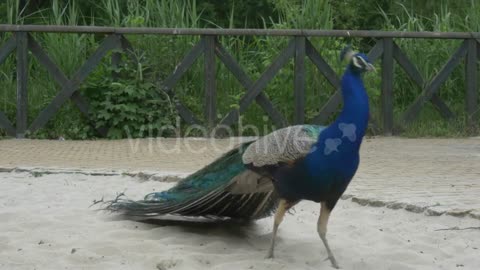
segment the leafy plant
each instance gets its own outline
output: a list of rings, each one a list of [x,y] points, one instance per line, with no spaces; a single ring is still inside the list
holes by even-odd
[[[123,54],[122,56],[123,64],[117,68],[113,68],[108,64],[104,64],[100,71],[96,72],[94,76],[82,90],[89,99],[91,103],[91,113],[95,123],[95,127],[99,129],[104,128],[108,129],[107,137],[111,139],[117,139],[129,137],[135,138],[149,136],[170,136],[173,134],[163,134],[164,127],[172,125],[174,122],[175,116],[170,99],[167,95],[157,89],[151,78],[148,78],[148,67],[142,63],[133,63]]]

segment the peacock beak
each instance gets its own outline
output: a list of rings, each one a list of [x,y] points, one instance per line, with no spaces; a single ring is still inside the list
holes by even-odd
[[[373,64],[369,63],[368,62],[365,68],[365,70],[369,72],[372,71],[376,71],[375,66],[374,68]]]

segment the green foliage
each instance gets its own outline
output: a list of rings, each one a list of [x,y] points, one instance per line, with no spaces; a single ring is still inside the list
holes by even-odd
[[[420,112],[419,119],[403,127],[402,136],[411,137],[463,137],[470,134],[466,126],[465,115],[463,106],[459,107],[455,106],[451,108],[457,116],[456,119],[446,120],[441,117],[431,104],[427,104],[425,108]],[[400,119],[396,120],[400,122]]]
[[[279,0],[275,2],[277,11],[279,14],[277,25],[282,25],[282,28],[313,29],[333,29],[332,8],[330,4],[327,0],[305,0],[299,1]]]
[[[330,4],[332,7],[334,15],[333,18],[335,28],[339,29],[378,30],[383,28],[385,22],[378,12],[379,9],[389,11],[391,6],[396,1],[388,0],[365,0],[361,1],[355,0],[343,0],[339,1],[335,0],[329,0]]]
[[[176,1],[162,0],[30,0],[26,8],[19,7],[20,0],[0,1],[0,23],[75,25],[94,25],[140,27],[166,27],[189,28],[208,27],[239,28],[249,27],[281,29],[295,28],[310,29],[360,29],[414,31],[480,31],[480,6],[477,0],[454,1],[370,0],[361,1],[349,0],[247,0],[243,1],[227,0],[180,0]],[[123,57],[123,65],[116,70],[112,70],[108,57],[88,78],[80,91],[91,102],[94,127],[110,127],[108,138],[158,136],[174,135],[161,131],[160,126],[172,124],[176,113],[168,97],[157,89],[158,82],[167,78],[189,49],[200,40],[197,36],[132,35],[127,37],[136,50],[137,63]],[[455,122],[443,121],[433,108],[426,108],[419,120],[406,127],[403,134],[410,136],[440,136],[457,135],[463,124],[464,83],[463,66],[459,66],[441,88],[440,95],[459,117]],[[253,80],[257,79],[285,47],[289,39],[280,37],[242,36],[238,37],[224,36],[218,40],[233,56]],[[34,33],[35,38],[64,73],[70,78],[101,43],[102,36],[76,34],[54,34]],[[396,39],[395,41],[416,65],[427,82],[436,74],[459,45],[459,41],[438,40]],[[55,138],[84,139],[98,136],[97,132],[73,104],[67,103],[46,127],[29,136],[36,138]],[[29,71],[29,123],[50,102],[60,89],[47,72],[34,58],[30,56]],[[176,95],[198,118],[202,119],[204,98],[203,61],[201,56],[174,87]],[[290,61],[267,86],[264,92],[276,107],[291,121],[293,116],[293,61]],[[217,82],[218,121],[232,109],[238,108],[238,104],[245,91],[232,74],[218,60],[217,65]],[[306,107],[307,121],[314,118],[335,90],[307,59],[307,94]],[[368,51],[376,40],[366,39],[310,38],[312,44],[339,75],[345,67],[338,60],[338,53],[346,43],[352,43],[357,50]],[[0,67],[0,108],[14,124],[16,111],[16,84],[15,59],[12,54]],[[399,118],[402,112],[419,94],[421,89],[413,84],[400,68],[395,68],[395,117]],[[365,81],[372,106],[372,116],[380,124],[380,80],[381,68],[377,63],[377,74],[366,75]],[[275,128],[261,108],[254,103],[243,115],[242,124],[257,126],[263,134]],[[0,33],[0,45],[11,36]]]
[[[104,64],[100,70],[96,72],[83,89],[83,93],[89,98],[91,106],[91,115],[94,120],[96,128],[107,128],[108,132],[107,137],[111,139],[130,138],[135,138],[149,136],[171,136],[171,133],[165,133],[164,127],[173,125],[175,113],[171,102],[168,96],[157,89],[155,85],[149,80],[144,77],[149,77],[148,68],[141,63],[136,64],[131,62],[123,55],[123,64],[115,69],[110,68],[111,65]],[[110,75],[114,72],[114,76]]]
[[[425,81],[431,80],[440,70],[453,53],[460,45],[462,41],[454,40],[443,40],[427,39],[423,40],[413,39],[400,39],[395,41],[402,49],[417,67],[420,72],[423,76]],[[440,6],[440,12],[431,18],[426,18],[416,15],[403,4],[397,4],[398,8],[401,12],[394,16],[383,13],[386,23],[385,25],[387,29],[406,31],[455,31],[457,28],[453,15],[449,10],[447,6]],[[396,103],[402,108],[408,105],[419,93],[420,89],[409,80],[402,70],[396,69],[395,90]],[[463,95],[459,90],[464,88],[463,69],[458,67],[442,87],[441,96],[450,103],[455,104],[463,102]]]
[[[28,134],[28,137],[39,139],[58,139],[62,138],[67,139],[83,140],[97,137],[97,133],[81,114],[78,109],[70,101],[66,105],[61,108],[54,118],[47,123],[45,127],[32,134]],[[36,114],[29,114],[32,115],[38,115],[38,111]]]
[[[270,0],[250,0],[236,1],[232,0],[228,1],[222,0],[209,0],[205,1],[199,1],[199,8],[202,12],[203,24],[209,26],[216,26],[224,28],[255,28],[262,27],[265,20],[277,16],[275,8],[274,1]],[[229,17],[224,15],[229,14]]]

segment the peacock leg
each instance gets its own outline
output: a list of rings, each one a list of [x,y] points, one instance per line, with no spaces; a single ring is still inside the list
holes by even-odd
[[[326,249],[328,254],[328,258],[334,268],[339,269],[338,263],[337,262],[329,246],[326,236],[328,220],[332,209],[328,209],[328,208],[325,202],[321,202],[321,211],[319,219],[318,218],[317,228],[319,235]]]
[[[274,256],[274,251],[275,241],[277,233],[278,228],[280,224],[283,220],[284,216],[288,209],[288,204],[286,200],[282,199],[281,199],[277,208],[274,219],[273,232],[271,242],[271,244],[268,252],[266,258],[273,258]]]

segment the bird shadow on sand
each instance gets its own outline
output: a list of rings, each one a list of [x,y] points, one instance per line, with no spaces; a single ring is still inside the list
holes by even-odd
[[[200,217],[198,218],[192,218],[172,216],[145,218],[138,218],[129,216],[120,215],[116,216],[109,217],[109,221],[123,221],[128,220],[138,222],[147,226],[140,226],[145,230],[150,230],[162,227],[174,227],[178,230],[182,230],[182,232],[203,235],[214,235],[217,237],[240,238],[251,237],[253,232],[257,231],[258,225],[253,220],[227,219],[213,219]],[[265,237],[259,234],[254,237]]]
[[[266,236],[256,232],[258,226],[254,220],[229,218],[207,217],[191,217],[172,215],[154,216],[150,217],[119,214],[113,214],[111,215],[105,219],[111,222],[124,221],[133,221],[144,225],[142,226],[135,226],[135,229],[146,230],[152,230],[164,227],[172,227],[185,233],[189,233],[203,235],[213,235],[223,237],[239,239],[244,238],[249,236],[261,239]],[[111,201],[106,201],[102,198],[101,200],[94,200],[92,205],[90,207],[97,205],[103,205],[111,203]],[[101,212],[106,211],[106,207],[101,207],[95,210]],[[122,192],[119,196],[123,196]]]

